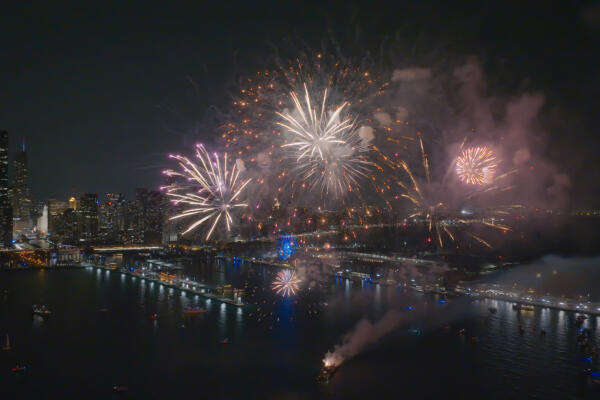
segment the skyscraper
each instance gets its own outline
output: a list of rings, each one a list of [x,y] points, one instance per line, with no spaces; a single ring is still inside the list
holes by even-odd
[[[122,241],[122,235],[125,229],[125,199],[120,193],[106,193],[106,202],[100,204],[99,213],[99,232],[101,238],[108,242],[118,242]]]
[[[32,228],[31,215],[32,207],[32,203],[29,197],[29,189],[27,184],[28,174],[27,156],[25,144],[25,140],[23,138],[22,147],[22,151],[18,153],[14,161],[14,176],[12,188],[12,202],[14,226],[15,233],[23,233]]]
[[[12,238],[12,207],[9,196],[9,186],[8,167],[9,161],[8,136],[8,132],[4,131],[0,131],[0,247],[6,247],[10,246]]]
[[[51,235],[57,233],[57,228],[59,225],[59,221],[63,214],[68,208],[68,205],[66,201],[64,201],[53,199],[48,199],[48,231]]]
[[[98,209],[99,203],[97,194],[86,193],[80,197],[77,212],[78,218],[79,234],[80,240],[83,239],[87,240],[96,238],[98,233]]]
[[[164,198],[161,192],[142,188],[136,189],[137,232],[136,236],[142,243],[151,244],[161,244],[162,238],[164,211]]]

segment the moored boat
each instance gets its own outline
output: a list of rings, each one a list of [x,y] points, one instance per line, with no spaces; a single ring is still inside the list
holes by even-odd
[[[34,305],[32,311],[34,315],[38,315],[43,317],[47,317],[52,315],[52,311],[48,309],[49,308],[45,305],[41,305],[41,306]]]
[[[199,307],[191,307],[183,309],[183,313],[185,315],[198,315],[206,313],[207,311],[206,309]]]

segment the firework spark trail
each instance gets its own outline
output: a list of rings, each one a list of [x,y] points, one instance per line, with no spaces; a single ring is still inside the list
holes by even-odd
[[[294,161],[294,169],[298,174],[300,181],[308,183],[309,189],[320,186],[322,195],[327,195],[331,192],[336,196],[359,190],[361,179],[368,178],[368,173],[373,165],[364,155],[368,150],[359,136],[355,120],[348,116],[342,118],[342,112],[348,105],[347,101],[333,108],[328,107],[328,93],[326,89],[320,102],[320,109],[313,106],[307,85],[304,83],[304,105],[294,91],[290,93],[294,107],[293,113],[279,112],[275,113],[282,119],[276,123],[291,134],[291,142],[286,143],[281,146]]]
[[[301,281],[297,276],[295,271],[285,270],[278,273],[272,285],[273,290],[275,290],[276,294],[280,294],[285,297],[292,295],[294,295],[299,288]]]
[[[486,241],[480,237],[476,235],[471,233],[472,232],[465,231],[465,233],[480,243],[489,248],[492,248],[491,244],[490,244]]]
[[[471,147],[462,150],[461,154],[456,158],[456,173],[462,182],[473,185],[484,185],[489,183],[492,181],[497,165],[496,157],[491,149],[489,149],[485,146],[481,147]]]
[[[174,205],[182,205],[186,207],[181,213],[170,218],[172,220],[196,216],[200,218],[189,225],[183,235],[197,228],[205,222],[212,219],[212,224],[205,238],[208,240],[221,219],[225,220],[227,231],[230,231],[232,222],[231,211],[236,208],[247,207],[246,203],[239,202],[238,197],[252,179],[243,180],[239,179],[240,171],[234,162],[232,168],[228,163],[228,157],[226,153],[220,158],[218,154],[214,153],[212,158],[202,144],[197,144],[195,156],[198,160],[198,165],[185,156],[177,155],[169,156],[178,161],[181,171],[169,170],[163,172],[166,176],[184,178],[186,183],[177,183],[161,188],[166,191],[166,195],[171,198]]]

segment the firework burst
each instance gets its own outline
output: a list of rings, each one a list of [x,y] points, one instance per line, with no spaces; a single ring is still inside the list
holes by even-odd
[[[170,218],[170,220],[192,217],[198,218],[183,231],[183,235],[198,228],[205,222],[209,221],[213,222],[204,239],[209,239],[220,221],[225,221],[226,227],[229,233],[233,221],[231,213],[235,208],[247,207],[246,203],[240,202],[238,198],[251,180],[243,180],[239,178],[240,172],[236,162],[231,163],[226,153],[221,157],[215,152],[212,158],[202,144],[197,144],[196,149],[196,164],[187,157],[177,155],[169,156],[177,161],[180,167],[180,171],[168,170],[163,173],[170,177],[179,177],[181,181],[162,188],[171,199],[174,205],[180,205],[184,208],[182,212]]]
[[[465,228],[472,225],[478,225],[505,232],[512,229],[508,226],[502,223],[502,217],[508,214],[511,209],[521,208],[520,205],[504,206],[486,210],[485,214],[477,218],[467,219],[456,215],[446,208],[445,202],[434,198],[421,186],[431,184],[430,164],[423,143],[422,137],[419,135],[418,139],[420,151],[420,156],[426,181],[422,184],[415,176],[405,161],[400,161],[398,164],[407,176],[408,182],[401,185],[406,190],[401,196],[411,201],[416,210],[408,218],[421,218],[425,223],[428,234],[428,243],[432,236],[436,238],[440,247],[444,247],[444,240],[448,239],[452,241],[456,240],[456,229],[460,228],[463,233],[486,247],[491,248],[491,243]],[[493,173],[496,167],[494,154],[485,147],[483,148],[470,148],[463,151],[462,155],[471,155],[481,159],[479,168],[489,168],[492,176],[484,177],[495,185],[484,189],[465,194],[461,198],[461,202],[481,196],[485,194],[498,193],[512,189],[512,186],[500,186],[495,183],[516,171],[506,173],[494,178]],[[457,171],[459,162],[457,158],[455,162]],[[451,193],[449,187],[444,193]],[[469,161],[475,164],[478,161]]]
[[[349,104],[345,102],[336,106],[329,106],[328,101],[328,90],[324,89],[322,97],[319,101],[320,107],[315,106],[306,84],[304,84],[304,101],[300,100],[296,93],[292,91],[290,95],[295,109],[291,112],[276,112],[281,119],[277,124],[285,129],[289,136],[289,140],[281,146],[292,160],[300,181],[307,184],[310,190],[319,186],[322,195],[330,195],[339,196],[349,192],[356,191],[360,186],[359,182],[362,178],[366,178],[372,164],[364,157],[369,148],[364,145],[358,131],[355,118],[343,113]]]
[[[300,285],[301,281],[297,276],[295,271],[285,270],[278,273],[273,283],[272,282],[272,287],[276,294],[280,294],[285,297],[292,295],[294,295],[299,288],[299,283]]]
[[[496,157],[491,149],[485,147],[470,147],[463,150],[456,160],[456,173],[462,182],[473,185],[482,185],[490,183],[492,181],[497,165]]]

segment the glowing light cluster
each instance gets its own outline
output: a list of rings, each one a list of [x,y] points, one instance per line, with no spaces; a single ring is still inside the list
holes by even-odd
[[[168,176],[184,178],[180,181],[162,188],[171,199],[174,205],[183,205],[184,209],[181,213],[170,218],[172,220],[190,217],[200,217],[189,225],[183,234],[193,231],[207,221],[213,222],[205,237],[207,241],[220,221],[225,220],[227,231],[230,231],[233,220],[231,214],[234,209],[246,207],[246,203],[239,201],[238,198],[252,179],[243,180],[239,178],[240,172],[236,162],[231,164],[226,153],[221,157],[215,152],[212,158],[202,144],[197,144],[195,155],[199,163],[192,162],[189,158],[179,155],[169,156],[178,161],[181,171],[168,170],[163,173]]]
[[[289,235],[284,235],[279,238],[278,245],[278,254],[281,259],[285,261],[289,260],[296,252],[297,247],[297,243],[294,237],[288,234]]]
[[[493,179],[496,167],[497,167],[496,157],[491,149],[484,146],[482,147],[470,147],[463,150],[461,154],[456,160],[456,173],[462,182],[473,185],[482,185],[490,183]]]

